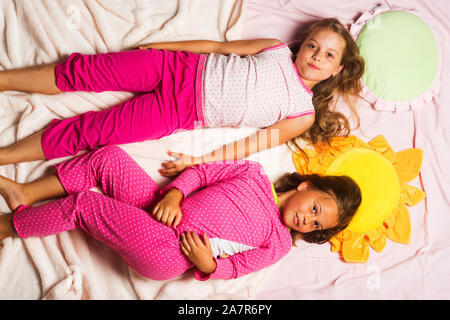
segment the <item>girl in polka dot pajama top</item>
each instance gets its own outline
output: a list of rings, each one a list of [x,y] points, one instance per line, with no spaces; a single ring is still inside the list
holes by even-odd
[[[25,161],[51,159],[76,154],[81,150],[92,150],[100,146],[122,144],[160,138],[181,130],[195,129],[196,125],[203,127],[252,127],[261,129],[250,136],[221,147],[209,154],[197,157],[174,153],[169,153],[180,159],[163,163],[160,173],[165,176],[175,176],[188,166],[213,161],[243,159],[254,153],[292,141],[296,147],[295,138],[300,137],[311,142],[328,141],[334,136],[349,133],[349,125],[345,116],[332,110],[329,104],[334,93],[340,93],[346,98],[359,92],[364,63],[353,39],[344,26],[336,19],[326,19],[315,22],[307,31],[305,40],[298,49],[290,49],[287,44],[275,39],[241,40],[225,42],[205,41],[191,41],[156,43],[142,46],[142,50],[137,50],[91,55],[73,53],[66,61],[56,64],[0,72],[0,89],[53,94],[72,91],[127,91],[137,93],[135,97],[114,107],[97,112],[92,111],[65,120],[55,119],[44,130],[14,144],[0,149],[0,165]]]
[[[288,182],[278,187],[286,191],[274,193],[270,182],[259,164],[251,162],[241,162],[229,164],[212,163],[193,166],[187,169],[164,189],[160,188],[129,155],[117,146],[107,146],[56,165],[56,173],[26,184],[20,184],[0,176],[0,190],[14,214],[0,214],[0,240],[8,236],[33,237],[43,237],[78,228],[108,245],[120,255],[130,267],[143,276],[157,280],[175,278],[191,268],[196,267],[195,276],[199,281],[213,278],[236,278],[268,266],[278,261],[289,251],[292,241],[288,227],[303,234],[318,234],[331,231],[336,232],[346,226],[359,204],[353,192],[343,196],[342,190],[353,190],[354,182],[337,176],[339,184],[330,177],[310,176],[307,181],[296,180],[299,176],[288,176]],[[39,206],[31,207],[34,202],[57,197],[61,198]],[[95,186],[101,186],[104,194],[88,190]],[[353,206],[342,206],[350,199]]]

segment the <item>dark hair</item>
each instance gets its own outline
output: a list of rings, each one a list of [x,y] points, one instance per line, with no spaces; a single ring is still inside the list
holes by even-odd
[[[303,41],[311,34],[317,30],[322,29],[328,29],[338,34],[346,43],[340,64],[344,66],[342,70],[338,74],[316,84],[312,89],[313,93],[313,103],[315,111],[315,120],[312,126],[298,137],[291,139],[287,144],[293,144],[298,151],[303,151],[297,142],[297,138],[301,138],[310,143],[315,144],[319,142],[323,142],[328,143],[333,137],[341,135],[346,136],[350,133],[350,126],[347,117],[341,113],[334,110],[330,110],[330,105],[333,99],[335,93],[340,94],[348,105],[357,121],[357,127],[359,127],[359,117],[352,102],[352,97],[359,96],[362,86],[360,79],[363,74],[365,66],[364,60],[359,53],[359,49],[353,38],[344,25],[334,18],[329,18],[316,21],[309,26],[304,34],[300,36],[301,40],[292,42],[296,44],[291,49],[296,55]]]
[[[305,181],[310,181],[312,189],[325,193],[334,198],[337,204],[339,217],[337,226],[327,229],[314,231],[302,234],[302,237],[305,241],[313,243],[325,243],[338,233],[347,227],[361,203],[361,192],[359,186],[350,178],[346,176],[322,176],[317,174],[307,175],[303,175],[296,172],[285,174],[274,183],[276,193],[286,192],[297,188],[299,184]],[[292,231],[294,242],[296,231]]]

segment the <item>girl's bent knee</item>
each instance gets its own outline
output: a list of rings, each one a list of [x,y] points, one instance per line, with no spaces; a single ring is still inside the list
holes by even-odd
[[[99,148],[91,152],[90,158],[91,162],[93,159],[96,164],[99,160],[102,163],[107,163],[115,159],[121,159],[119,158],[129,157],[129,155],[123,150],[119,147],[115,145],[108,145]]]
[[[94,151],[96,154],[109,157],[110,156],[122,155],[125,154],[125,151],[124,151],[119,147],[116,145],[106,145],[108,146],[103,146]]]

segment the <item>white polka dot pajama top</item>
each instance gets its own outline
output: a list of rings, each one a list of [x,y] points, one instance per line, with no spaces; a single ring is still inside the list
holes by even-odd
[[[201,83],[195,86],[201,89],[197,96],[197,117],[202,120],[202,125],[208,127],[244,127],[265,128],[283,119],[300,117],[315,112],[312,102],[313,93],[304,84],[293,61],[293,54],[286,43],[263,49],[260,53],[246,56],[213,54],[208,54],[204,60]]]
[[[130,156],[117,146],[107,146],[56,165],[59,178],[68,196],[36,207],[21,206],[14,214],[13,223],[20,237],[43,237],[78,228],[108,245],[120,255],[130,267],[143,276],[151,279],[162,280],[175,278],[194,266],[180,251],[180,235],[186,231],[195,231],[201,237],[204,231],[212,239],[220,239],[239,244],[247,251],[238,252],[225,258],[214,257],[218,268],[211,274],[205,274],[197,270],[194,277],[199,280],[214,278],[228,279],[242,276],[273,264],[287,254],[291,246],[291,236],[281,219],[281,214],[274,200],[269,180],[258,163],[246,161],[231,164],[209,163],[188,168],[165,188],[161,189]],[[149,212],[170,188],[178,188],[185,195],[180,205],[183,215],[180,224],[175,228],[167,226],[155,220]],[[95,186],[101,186],[104,194],[88,190]]]

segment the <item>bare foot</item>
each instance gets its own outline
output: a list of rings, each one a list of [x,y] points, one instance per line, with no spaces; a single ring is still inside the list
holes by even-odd
[[[3,196],[9,207],[13,211],[21,205],[28,205],[27,198],[23,191],[22,184],[16,182],[0,175],[0,194]]]
[[[13,223],[13,216],[12,214],[8,214],[0,213],[0,241],[8,237],[17,236],[18,236]]]

